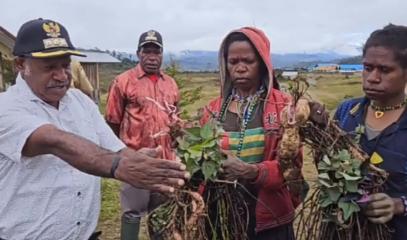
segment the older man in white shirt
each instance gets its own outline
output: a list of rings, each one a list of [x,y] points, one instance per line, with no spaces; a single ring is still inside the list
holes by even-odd
[[[97,176],[114,178],[131,184],[136,187],[171,193],[175,188],[182,186],[189,174],[184,171],[185,166],[177,162],[154,158],[160,149],[143,149],[137,152],[129,149],[118,139],[104,121],[95,104],[78,90],[68,88],[71,84],[70,63],[70,55],[83,55],[74,48],[64,27],[58,23],[50,20],[37,19],[25,23],[19,30],[14,50],[18,75],[15,86],[10,87],[6,93],[0,93],[0,239],[89,239],[96,227],[100,206],[100,180]]]

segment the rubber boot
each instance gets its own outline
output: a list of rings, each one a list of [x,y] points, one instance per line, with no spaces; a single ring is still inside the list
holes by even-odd
[[[134,216],[134,214],[123,213],[121,220],[121,240],[138,240],[139,238],[139,233],[141,217],[139,216]]]

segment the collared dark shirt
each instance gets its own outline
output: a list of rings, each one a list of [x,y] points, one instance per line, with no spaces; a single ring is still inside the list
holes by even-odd
[[[402,196],[407,196],[407,110],[401,116],[399,120],[386,128],[375,138],[368,140],[365,134],[362,134],[360,141],[363,150],[370,155],[376,152],[383,158],[383,162],[377,166],[389,172],[389,177],[385,185],[385,192],[390,196],[396,198]],[[340,127],[347,132],[351,134],[355,134],[355,128],[360,125],[364,125],[364,118],[366,110],[369,105],[369,101],[366,97],[344,101],[338,108],[335,117],[339,122]],[[392,240],[403,240],[407,239],[407,217],[401,216],[395,216],[391,222],[395,230]]]

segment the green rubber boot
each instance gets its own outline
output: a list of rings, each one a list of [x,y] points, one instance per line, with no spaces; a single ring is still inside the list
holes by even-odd
[[[139,233],[141,217],[139,216],[135,216],[131,214],[124,213],[122,216],[121,221],[121,240],[138,240],[139,238]]]

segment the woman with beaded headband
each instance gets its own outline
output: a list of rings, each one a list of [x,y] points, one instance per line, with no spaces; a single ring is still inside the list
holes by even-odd
[[[370,194],[370,200],[364,212],[370,221],[377,223],[388,223],[394,231],[392,239],[397,240],[407,239],[407,146],[407,127],[406,96],[404,91],[407,81],[407,27],[390,24],[382,29],[374,31],[367,40],[363,49],[363,87],[365,97],[348,100],[341,104],[334,117],[339,121],[341,128],[350,133],[355,133],[356,128],[364,130],[359,141],[364,151],[371,155],[371,162],[389,173],[389,177],[386,183],[385,193]]]

